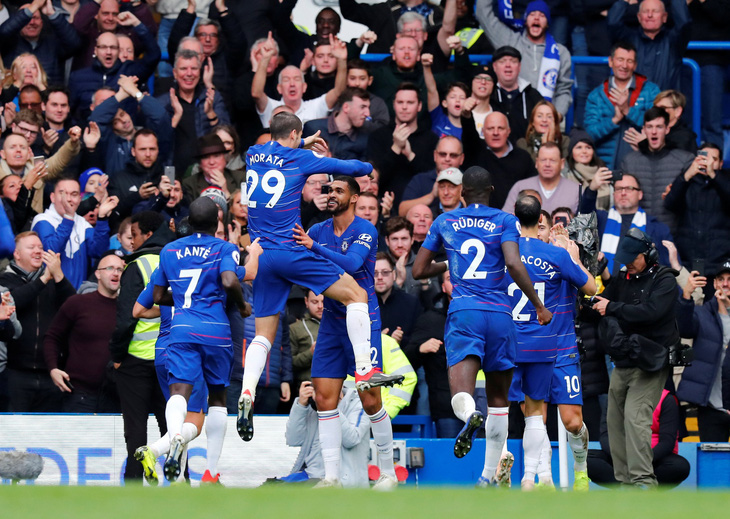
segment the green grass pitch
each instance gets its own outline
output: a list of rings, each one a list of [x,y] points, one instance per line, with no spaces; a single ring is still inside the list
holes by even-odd
[[[540,492],[524,494],[515,489],[509,490],[433,487],[405,488],[386,494],[365,490],[315,490],[306,487],[278,486],[255,489],[198,488],[86,487],[0,486],[0,508],[3,518],[103,519],[140,518],[220,519],[224,518],[267,519],[360,519],[473,519],[551,518],[610,519],[697,519],[726,518],[730,501],[730,492],[643,491],[597,491],[586,494]]]

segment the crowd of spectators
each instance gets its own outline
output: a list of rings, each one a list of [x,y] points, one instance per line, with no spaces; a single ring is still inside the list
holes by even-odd
[[[332,157],[372,162],[373,175],[361,179],[356,214],[377,226],[380,239],[374,279],[385,334],[401,347],[421,379],[400,394],[405,412],[430,412],[442,437],[460,429],[449,402],[442,329],[450,294],[450,279],[413,280],[413,260],[434,218],[461,206],[462,171],[473,164],[487,168],[494,179],[490,205],[511,212],[521,192],[536,194],[547,212],[568,220],[578,213],[597,211],[601,252],[608,262],[604,283],[620,271],[614,256],[629,228],[643,229],[658,246],[660,263],[681,272],[682,336],[694,337],[699,362],[690,373],[702,387],[680,385],[680,397],[702,408],[700,435],[728,440],[730,382],[721,383],[730,326],[727,316],[730,263],[730,172],[722,167],[722,97],[730,53],[686,50],[690,39],[725,40],[729,0],[614,0],[590,3],[577,0],[484,0],[403,0],[371,4],[345,0],[319,11],[312,32],[290,21],[297,0],[131,0],[2,0],[0,7],[0,69],[4,73],[0,101],[0,258],[0,291],[7,292],[0,307],[0,410],[16,412],[106,412],[136,397],[159,413],[159,395],[148,385],[154,370],[149,356],[129,347],[139,329],[130,309],[146,275],[122,275],[122,270],[148,251],[165,244],[184,223],[190,201],[205,195],[219,204],[219,236],[243,248],[248,244],[244,154],[250,145],[267,141],[270,117],[285,110],[301,117],[306,135],[320,131]],[[287,412],[307,379],[322,309],[322,296],[295,289],[260,385],[256,412]],[[702,128],[699,137],[684,123],[690,110],[680,68],[685,55],[699,61],[702,77]],[[301,212],[304,229],[327,218],[327,175],[312,175],[302,193]],[[253,318],[230,317],[239,360],[253,335]],[[571,67],[571,55],[609,56],[609,67]],[[350,42],[339,38],[342,17],[368,27]],[[360,59],[363,52],[388,54],[381,63]],[[491,63],[473,64],[469,54],[492,54]],[[143,376],[146,394],[134,394]],[[596,332],[588,321],[579,334]],[[565,127],[572,106],[574,128]],[[230,398],[233,411],[237,397],[235,383]]]

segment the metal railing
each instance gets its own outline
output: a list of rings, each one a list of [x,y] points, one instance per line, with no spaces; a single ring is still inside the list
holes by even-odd
[[[692,91],[691,99],[692,113],[692,127],[697,137],[699,146],[701,137],[701,81],[700,68],[695,60],[688,58],[683,58],[683,66],[690,68]],[[688,50],[715,50],[730,51],[730,41],[725,42],[703,41],[693,41],[688,44]],[[608,57],[582,56],[572,56],[572,77],[575,78],[575,65],[608,65]],[[361,59],[371,62],[383,61],[389,54],[362,54]],[[469,55],[471,62],[485,64],[491,62],[491,55]],[[566,128],[572,127],[574,105],[572,105],[566,117]],[[575,100],[575,85],[572,96]]]

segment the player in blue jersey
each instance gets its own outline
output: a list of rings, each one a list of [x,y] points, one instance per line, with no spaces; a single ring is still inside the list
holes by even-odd
[[[566,311],[562,304],[566,283],[576,286],[589,295],[595,294],[596,288],[595,279],[565,249],[544,243],[538,238],[538,223],[542,212],[538,199],[528,194],[518,199],[515,205],[515,215],[521,224],[521,235],[519,243],[521,258],[540,298],[553,315],[553,320],[548,327],[540,327],[535,309],[515,283],[508,285],[508,291],[512,306],[512,317],[516,324],[517,335],[516,366],[509,399],[519,398],[516,393],[524,394],[525,429],[523,438],[524,458],[524,475],[522,481],[522,490],[533,490],[541,451],[547,440],[547,435],[543,418],[544,401],[549,397],[555,359],[558,351],[557,324],[563,325],[562,312],[572,317],[572,311]],[[541,479],[541,484],[552,485],[551,477],[545,480]],[[577,246],[572,244],[573,251],[577,254]]]
[[[300,225],[300,195],[308,176],[322,173],[364,177],[372,171],[372,165],[355,160],[340,160],[323,157],[301,147],[323,142],[317,135],[301,140],[302,128],[300,119],[291,113],[283,112],[271,118],[271,142],[250,147],[246,155],[247,171],[247,185],[242,196],[248,203],[248,229],[252,238],[259,238],[267,254],[262,258],[259,273],[253,284],[253,303],[256,314],[256,335],[247,348],[241,395],[239,400],[238,431],[244,442],[253,438],[253,406],[255,391],[278,327],[280,313],[284,308],[293,282],[346,305],[346,330],[354,351],[356,371],[356,386],[361,390],[395,383],[394,378],[374,369],[370,359],[370,321],[367,292],[338,265],[298,244],[291,233],[296,225]]]
[[[174,308],[170,306],[158,306],[154,304],[153,291],[158,270],[157,268],[152,275],[150,281],[145,289],[139,295],[133,309],[133,317],[140,319],[160,319],[160,328],[157,340],[155,344],[155,367],[159,383],[166,401],[170,398],[168,372],[166,367],[167,347]],[[207,406],[207,388],[202,378],[195,381],[188,404],[187,414],[183,426],[182,437],[193,439],[201,433]],[[170,447],[170,435],[166,434],[151,444],[139,447],[135,452],[135,458],[142,464],[144,477],[152,485],[157,485],[158,479],[156,468],[156,461],[159,456],[168,454]],[[181,472],[185,471],[186,453],[182,453],[181,462]],[[201,481],[214,479],[207,470]]]
[[[464,172],[462,193],[467,206],[441,215],[434,221],[413,265],[413,278],[421,279],[439,275],[447,269],[447,263],[431,263],[442,245],[446,250],[453,291],[446,324],[445,343],[453,408],[456,415],[466,423],[456,440],[454,454],[461,458],[471,449],[473,437],[485,421],[484,417],[476,408],[473,397],[478,369],[482,368],[486,374],[486,388],[488,403],[486,430],[487,443],[484,468],[480,482],[492,483],[507,433],[508,421],[508,393],[514,365],[515,337],[504,267],[535,308],[540,324],[549,324],[552,314],[541,302],[520,259],[518,242],[520,226],[515,217],[488,206],[493,186],[489,172],[477,165]]]
[[[376,229],[370,222],[355,216],[354,211],[360,192],[359,184],[353,177],[337,176],[331,184],[326,210],[333,215],[332,219],[315,225],[306,234],[300,225],[296,227],[295,237],[297,242],[318,255],[328,259],[350,274],[367,293],[371,327],[371,342],[370,353],[372,362],[377,369],[382,369],[381,332],[380,312],[374,286],[374,270],[377,252],[378,236]],[[347,337],[345,305],[326,297],[325,304],[312,361],[312,380],[314,384],[319,422],[319,436],[325,468],[325,477],[319,486],[340,486],[340,458],[342,434],[337,407],[344,377],[355,372],[355,360],[352,347]],[[378,449],[381,475],[374,488],[385,490],[395,488],[398,484],[393,465],[393,439],[391,423],[381,399],[380,386],[358,392],[364,408],[370,419],[374,438]],[[404,376],[398,375],[394,381],[402,381]]]
[[[250,314],[250,309],[245,302],[237,273],[240,256],[237,246],[214,237],[218,222],[218,207],[210,198],[200,197],[190,205],[189,222],[194,234],[170,243],[160,252],[160,262],[153,292],[155,303],[175,306],[168,344],[167,369],[169,373],[170,395],[166,408],[167,425],[171,440],[170,452],[163,469],[168,480],[174,480],[180,473],[180,460],[184,446],[189,440],[182,436],[188,401],[195,381],[204,377],[209,393],[209,404],[206,431],[208,438],[208,463],[215,467],[220,456],[227,423],[226,392],[232,369],[233,353],[230,326],[225,309],[227,298],[234,303],[244,317]],[[253,279],[256,274],[261,248],[256,240],[247,248],[249,259],[244,280]]]

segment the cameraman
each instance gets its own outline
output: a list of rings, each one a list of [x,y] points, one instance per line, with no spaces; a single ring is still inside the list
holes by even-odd
[[[653,411],[659,401],[669,373],[668,351],[680,342],[675,316],[675,305],[677,300],[676,271],[658,264],[658,252],[648,235],[636,228],[631,228],[620,242],[615,258],[616,262],[624,266],[592,307],[602,315],[598,336],[615,363],[609,386],[607,421],[610,449],[613,457],[615,477],[620,483],[644,488],[657,486],[657,481],[652,467],[651,428]]]

